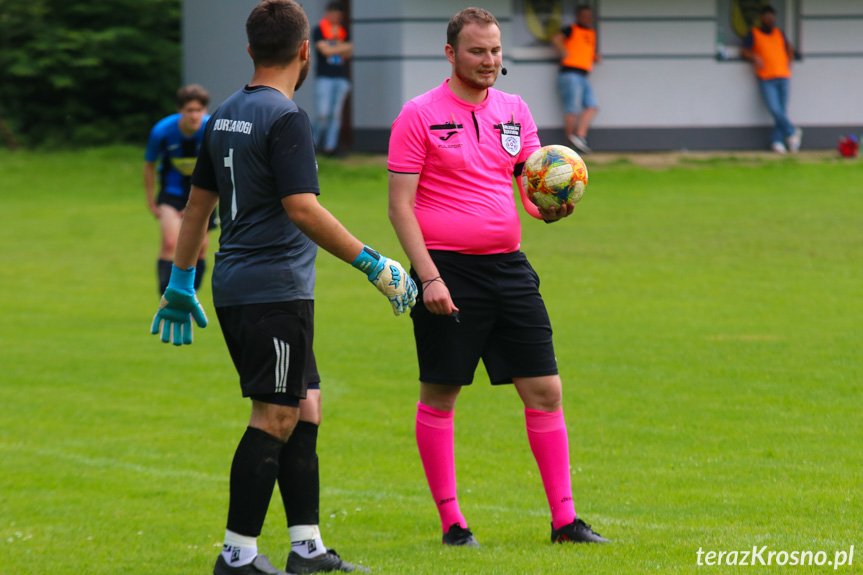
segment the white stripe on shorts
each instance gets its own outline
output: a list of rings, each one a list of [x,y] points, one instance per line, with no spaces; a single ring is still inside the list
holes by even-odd
[[[288,376],[290,345],[286,342],[282,341],[274,337],[273,340],[276,354],[275,371],[275,393],[282,393],[286,391],[287,376]]]

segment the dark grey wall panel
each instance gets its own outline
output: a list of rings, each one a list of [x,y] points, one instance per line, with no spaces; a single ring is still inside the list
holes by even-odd
[[[694,128],[690,129],[676,128],[597,128],[590,132],[590,143],[596,152],[666,151],[692,150],[699,151],[768,150],[771,127],[740,127],[736,128]],[[839,137],[850,134],[863,135],[863,125],[839,127],[807,127],[804,133],[803,149],[816,150],[835,149]],[[389,139],[389,129],[362,129],[355,132],[355,151],[369,153],[386,153]],[[543,144],[567,144],[562,129],[539,129],[539,135]]]

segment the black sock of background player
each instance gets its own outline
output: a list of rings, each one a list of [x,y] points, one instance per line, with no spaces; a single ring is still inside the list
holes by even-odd
[[[198,291],[202,282],[206,269],[206,260],[202,259],[197,260],[194,282],[194,288],[196,292]]]
[[[159,284],[159,296],[163,295],[169,283],[173,262],[170,260],[159,259],[157,262],[157,272]]]
[[[277,438],[257,428],[247,427],[234,455],[230,476],[230,494],[227,529],[235,533],[249,537],[256,537],[260,535],[279,471],[279,455],[286,444]]]
[[[311,422],[299,421],[281,453],[278,482],[284,505],[289,528],[295,525],[319,525],[319,469],[316,448],[318,426]]]

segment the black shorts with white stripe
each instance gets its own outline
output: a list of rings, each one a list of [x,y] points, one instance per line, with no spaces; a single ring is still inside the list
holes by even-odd
[[[270,403],[293,406],[298,406],[300,400],[306,397],[307,389],[319,387],[320,379],[313,350],[314,318],[314,302],[310,300],[293,301],[218,307],[216,311],[229,352],[239,375],[243,396]]]

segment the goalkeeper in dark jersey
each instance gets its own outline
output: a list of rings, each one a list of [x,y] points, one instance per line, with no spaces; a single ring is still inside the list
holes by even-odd
[[[367,570],[348,563],[323,545],[318,527],[318,469],[315,440],[320,414],[319,378],[313,348],[315,261],[318,246],[361,270],[389,300],[397,316],[414,306],[417,288],[399,262],[385,258],[352,236],[317,200],[319,192],[311,124],[305,112],[290,99],[308,74],[310,55],[308,19],[300,6],[292,0],[265,0],[254,8],[246,23],[250,54],[256,67],[251,83],[228,98],[213,114],[207,126],[180,235],[170,281],[151,329],[176,345],[192,342],[191,317],[203,328],[207,321],[193,289],[194,261],[206,233],[207,217],[218,202],[221,222],[220,246],[213,272],[213,299],[227,346],[239,375],[243,396],[251,398],[251,421],[236,450],[230,474],[230,499],[224,547],[215,564],[215,575],[283,573],[257,552],[257,541],[276,482],[284,500],[292,545],[285,570],[298,573]]]

